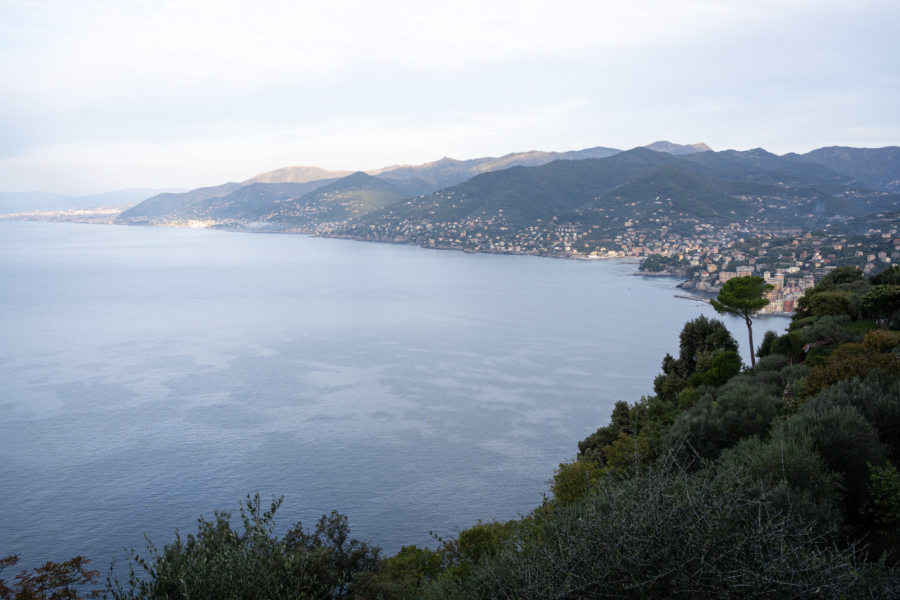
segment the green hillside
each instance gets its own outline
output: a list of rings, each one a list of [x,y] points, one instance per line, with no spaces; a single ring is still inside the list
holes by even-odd
[[[795,157],[780,157],[762,150],[694,153],[683,157],[639,148],[600,159],[559,161],[536,167],[517,167],[475,176],[467,182],[378,211],[354,223],[348,223],[343,233],[349,235],[420,241],[438,228],[448,229],[448,236],[473,228],[493,232],[520,229],[551,221],[558,227],[590,228],[590,235],[613,237],[627,228],[655,230],[664,225],[672,231],[688,231],[699,223],[716,227],[738,222],[765,228],[788,227],[807,229],[893,207],[897,199],[855,184],[851,177]]]
[[[900,147],[895,146],[880,148],[855,148],[835,146],[817,149],[803,155],[800,159],[813,163],[824,165],[838,172],[849,176],[873,189],[896,192],[900,191]]]
[[[407,192],[398,186],[361,172],[357,172],[331,182],[303,195],[281,199],[267,205],[254,215],[255,219],[277,226],[305,229],[312,231],[316,228],[334,222],[343,222],[364,216],[374,211],[391,205],[409,196]]]

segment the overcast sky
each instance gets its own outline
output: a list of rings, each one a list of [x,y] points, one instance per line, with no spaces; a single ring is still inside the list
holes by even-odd
[[[778,154],[830,145],[878,147],[900,143],[900,1],[713,0],[455,1],[165,0],[0,0],[0,191],[99,192],[128,187],[190,188],[246,178],[286,165],[314,165],[334,169],[369,169],[396,163],[421,163],[447,156],[461,159],[534,149],[563,151],[595,146],[629,148],[661,139],[682,143],[705,142],[715,149],[763,147]]]

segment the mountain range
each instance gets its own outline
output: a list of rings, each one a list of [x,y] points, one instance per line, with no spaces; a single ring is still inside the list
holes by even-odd
[[[327,171],[313,167],[290,167],[265,173],[240,183],[229,183],[179,194],[159,194],[123,212],[116,221],[125,224],[156,224],[195,220],[217,227],[274,231],[290,231],[383,240],[403,240],[421,244],[435,225],[460,232],[477,228],[492,236],[553,221],[556,227],[567,226],[585,230],[599,239],[609,239],[626,228],[687,232],[700,223],[718,226],[741,222],[761,229],[786,228],[809,229],[900,207],[900,148],[865,149],[832,147],[801,154],[776,155],[761,149],[714,152],[704,144],[683,145],[657,142],[627,151],[604,147],[561,153],[535,151],[467,160],[444,159],[420,165],[390,166],[367,173]]]
[[[121,224],[177,224],[192,221],[211,227],[265,231],[281,231],[434,245],[440,240],[454,240],[450,247],[457,247],[463,239],[521,239],[525,232],[568,231],[598,247],[626,231],[669,232],[686,235],[703,227],[746,227],[761,231],[806,230],[848,222],[864,223],[869,216],[900,209],[900,148],[822,148],[803,154],[776,155],[762,149],[714,151],[704,144],[685,145],[657,142],[626,151],[601,146],[572,152],[525,152],[465,160],[445,158],[421,165],[394,165],[367,172],[328,171],[317,167],[287,167],[258,175],[250,179],[178,193],[168,192],[152,196],[121,213],[115,221]]]
[[[354,174],[348,171],[328,171],[315,167],[286,167],[258,175],[241,183],[230,182],[218,186],[201,188],[182,194],[162,194],[148,199],[124,213],[119,219],[119,223],[144,224],[183,219],[200,219],[237,218],[238,213],[245,216],[252,214],[269,222],[284,208],[275,204],[282,200],[286,189],[280,184],[297,183],[309,184],[307,188],[298,188],[296,207],[302,194]],[[372,178],[369,183],[374,186],[374,178],[392,184],[401,198],[430,194],[446,187],[461,183],[477,175],[518,166],[540,166],[556,160],[575,160],[607,157],[622,152],[613,148],[595,147],[571,152],[551,152],[531,151],[508,154],[501,157],[487,157],[464,160],[446,158],[419,165],[392,165],[367,172]],[[672,153],[685,154],[709,150],[705,144],[683,145],[662,141],[650,145]],[[248,186],[257,186],[251,200],[241,189]],[[359,188],[358,177],[347,181],[349,188]],[[214,199],[219,199],[223,212],[216,211]],[[267,219],[267,207],[273,212]]]

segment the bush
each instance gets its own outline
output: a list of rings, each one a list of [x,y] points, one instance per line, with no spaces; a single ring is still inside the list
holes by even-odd
[[[776,429],[770,439],[748,438],[722,454],[722,464],[728,469],[745,470],[755,484],[771,490],[769,501],[776,510],[794,514],[809,522],[815,523],[819,531],[832,531],[843,522],[839,494],[840,478],[830,472],[822,459],[815,451],[813,442],[808,435],[791,437],[780,429]]]
[[[900,460],[900,393],[900,380],[874,371],[862,379],[856,378],[840,381],[821,391],[814,397],[807,400],[807,404],[814,410],[819,406],[851,406],[856,408],[877,431],[879,439],[889,457],[893,460]]]
[[[146,558],[134,553],[129,581],[124,585],[117,581],[108,583],[107,593],[115,599],[230,599],[263,598],[271,599],[346,598],[353,585],[373,571],[378,561],[379,549],[349,537],[348,519],[336,512],[321,517],[313,533],[306,533],[299,522],[281,539],[274,534],[274,515],[283,500],[274,498],[268,511],[263,509],[257,494],[241,504],[240,511],[243,532],[232,529],[228,512],[216,511],[213,520],[199,519],[197,534],[183,538],[177,531],[175,541],[165,545],[161,552],[148,540]],[[135,573],[135,564],[144,573],[142,578]]]
[[[847,316],[852,318],[857,316],[852,296],[849,292],[839,291],[824,291],[816,294],[809,300],[809,310],[811,315],[819,317],[828,316]]]
[[[738,469],[718,470],[706,467],[692,475],[682,471],[669,458],[627,478],[607,478],[584,500],[543,518],[539,536],[509,544],[495,555],[475,565],[466,577],[442,577],[425,597],[432,598],[514,599],[673,598],[872,597],[897,592],[897,580],[885,575],[871,579],[861,576],[860,561],[852,548],[842,551],[827,545],[798,517],[772,509],[769,499],[773,491],[755,486],[745,471]]]
[[[404,546],[397,554],[381,561],[378,565],[375,573],[364,579],[355,589],[355,596],[369,600],[416,600],[422,597],[424,585],[438,577],[442,570],[442,556],[440,552],[414,546]]]
[[[874,330],[867,333],[863,341],[863,347],[871,352],[880,353],[889,353],[900,347],[900,332],[896,331]]]
[[[808,404],[796,415],[780,424],[784,439],[809,439],[828,470],[840,476],[843,503],[852,522],[857,520],[859,509],[868,490],[868,464],[883,465],[886,459],[884,450],[874,426],[853,406],[834,406],[820,400]]]
[[[756,371],[759,373],[770,371],[779,371],[788,365],[789,361],[785,353],[771,353],[760,358],[756,365]]]
[[[687,460],[692,452],[703,458],[716,458],[724,449],[735,445],[741,438],[766,435],[770,425],[780,409],[785,405],[782,385],[758,385],[752,377],[739,377],[733,379],[715,395],[707,394],[694,405],[677,416],[673,424],[663,435],[665,445],[670,448],[680,447],[681,458]]]
[[[583,498],[602,475],[603,468],[595,462],[590,460],[577,460],[570,463],[561,463],[555,473],[551,483],[551,489],[554,505],[563,506],[570,504]]]
[[[839,351],[826,358],[821,364],[812,368],[806,379],[806,393],[811,395],[839,382],[856,378],[864,378],[870,373],[877,371],[888,377],[900,377],[900,355],[893,354],[859,353],[854,347],[844,352]]]
[[[827,344],[838,344],[850,342],[858,342],[862,340],[862,336],[851,331],[844,327],[850,323],[850,318],[845,315],[839,316],[828,316],[819,318],[813,323],[803,328],[800,332],[801,337],[804,343],[810,343],[823,342]]]

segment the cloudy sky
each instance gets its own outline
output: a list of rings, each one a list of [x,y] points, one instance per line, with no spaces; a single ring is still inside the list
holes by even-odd
[[[632,0],[478,1],[237,0],[0,0],[0,191],[99,192],[128,187],[189,188],[242,179],[289,164],[339,169],[368,169],[398,163],[420,163],[444,157],[467,158],[534,149],[563,151],[601,145],[629,149],[661,138],[682,143],[704,141],[716,149],[764,147],[775,152],[805,151],[825,145],[880,146],[900,144],[900,2],[855,0]]]

